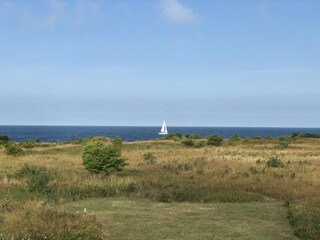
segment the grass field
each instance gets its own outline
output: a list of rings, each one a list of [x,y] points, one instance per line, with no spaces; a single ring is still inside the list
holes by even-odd
[[[34,148],[24,148],[24,154],[17,156],[8,155],[4,147],[0,145],[0,239],[102,239],[102,230],[111,238],[118,239],[128,237],[135,239],[135,233],[139,234],[139,239],[148,239],[149,232],[157,239],[164,239],[155,234],[168,234],[167,239],[186,239],[194,232],[198,238],[212,234],[218,239],[234,239],[237,233],[244,239],[287,239],[293,238],[293,232],[301,239],[320,239],[320,139],[302,138],[291,139],[289,146],[279,145],[279,139],[242,139],[238,141],[224,140],[222,146],[187,147],[179,141],[161,140],[127,143],[122,144],[122,154],[127,160],[128,166],[121,172],[110,175],[90,173],[84,168],[81,157],[84,141],[69,143],[36,143]],[[275,157],[281,161],[282,167],[277,168],[267,165],[271,157]],[[77,207],[89,209],[85,215],[73,213]],[[119,204],[118,208],[110,208],[114,202]],[[287,235],[274,235],[270,232],[283,233]],[[150,226],[146,226],[145,218],[149,219]],[[64,206],[72,210],[64,212]],[[41,175],[31,175],[38,171]],[[164,219],[159,227],[158,222]]]
[[[107,239],[172,239],[184,239],[188,240],[205,239],[268,239],[272,240],[277,239],[295,239],[292,228],[287,220],[287,209],[282,206],[280,202],[248,203],[160,203],[144,199],[128,198],[111,198],[105,199],[92,199],[73,202],[64,206],[68,211],[75,212],[83,212],[85,207],[88,213],[92,213],[96,215],[99,222],[102,224],[104,233]]]

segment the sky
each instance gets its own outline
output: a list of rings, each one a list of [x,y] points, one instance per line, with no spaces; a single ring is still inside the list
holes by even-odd
[[[168,126],[297,127],[320,127],[320,1],[316,0],[149,0],[0,0],[0,125],[87,125],[110,126],[159,126],[165,118]]]

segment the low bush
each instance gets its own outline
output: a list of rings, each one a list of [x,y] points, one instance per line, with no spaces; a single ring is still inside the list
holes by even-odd
[[[16,143],[12,142],[7,142],[9,143],[5,144],[6,153],[7,155],[18,156],[23,154],[23,151],[21,147]]]
[[[272,158],[271,156],[267,162],[267,166],[269,167],[278,168],[282,168],[284,165],[280,159],[274,156],[272,156]]]
[[[120,146],[122,143],[122,141],[120,137],[118,136],[117,136],[112,140],[112,144],[115,146]]]
[[[167,135],[165,138],[166,140],[170,140],[181,139],[179,140],[183,139],[184,136],[180,133],[178,132],[176,133]]]
[[[184,136],[186,137],[184,138],[191,139],[200,139],[201,138],[200,135],[196,134],[192,135],[191,133],[190,135],[188,134]]]
[[[121,157],[121,148],[117,146],[111,145],[107,145],[103,142],[99,140],[93,140],[85,145],[82,156],[84,166],[87,170],[91,172],[98,173],[103,172],[109,174],[114,172],[121,171],[126,164],[126,160]]]
[[[35,192],[45,194],[49,192],[49,188],[48,185],[49,181],[53,179],[52,173],[47,169],[45,167],[41,167],[32,165],[26,165],[16,172],[15,176],[18,178],[22,178],[26,179],[27,188],[29,192]]]
[[[320,134],[309,133],[305,133],[307,134],[300,135],[301,137],[308,138],[320,138]]]
[[[181,141],[182,144],[188,147],[193,147],[195,144],[193,140],[191,139],[185,139]]]
[[[205,147],[206,143],[206,141],[204,140],[199,140],[201,141],[196,141],[194,145],[195,148],[200,148]]]
[[[0,143],[3,142],[8,142],[10,140],[8,136],[4,135],[0,135]]]
[[[299,132],[296,132],[292,133],[291,137],[293,138],[297,138],[301,135],[300,134]]]
[[[26,149],[31,149],[35,147],[35,144],[33,140],[28,140],[24,142],[23,142],[19,145],[22,145],[20,146]]]
[[[237,134],[233,135],[230,139],[230,141],[237,142],[241,140],[241,137],[238,135]]]
[[[207,144],[210,145],[217,146],[221,146],[223,142],[223,138],[221,136],[217,135],[214,135],[207,137]]]
[[[285,148],[289,146],[292,142],[292,138],[288,137],[280,137],[279,140],[279,144],[281,148]]]

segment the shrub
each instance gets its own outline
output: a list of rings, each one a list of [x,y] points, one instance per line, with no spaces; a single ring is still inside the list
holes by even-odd
[[[31,165],[27,165],[26,163],[15,175],[16,177],[21,178],[25,178],[26,180],[27,187],[29,192],[48,193],[49,191],[48,182],[53,179],[51,172],[44,167],[42,167]]]
[[[9,141],[9,137],[5,135],[0,135],[0,142],[8,142]]]
[[[184,136],[188,139],[200,139],[201,138],[200,135],[196,134],[192,135],[188,135],[190,134]]]
[[[167,140],[175,140],[172,138],[176,138],[181,139],[183,138],[183,135],[180,133],[178,132],[176,133],[167,135],[165,138]]]
[[[181,141],[182,144],[188,147],[193,147],[194,145],[194,141],[191,139],[185,139]]]
[[[280,159],[274,156],[272,156],[272,158],[271,156],[267,162],[267,166],[269,167],[278,168],[282,168],[284,165]]]
[[[223,141],[223,138],[221,136],[217,135],[213,135],[208,137],[207,138],[207,143],[208,145],[221,146]]]
[[[231,141],[236,142],[240,141],[241,139],[239,135],[236,134],[234,135],[230,138]]]
[[[118,136],[117,136],[113,139],[112,144],[115,146],[120,146],[122,143],[122,141],[120,137]]]
[[[203,140],[195,142],[194,147],[199,148],[201,148],[205,146],[206,145],[206,141]]]
[[[118,146],[110,145],[105,145],[102,141],[98,140],[93,140],[85,145],[82,156],[84,166],[88,171],[98,173],[103,172],[109,174],[113,172],[121,171],[126,164],[125,159],[121,157],[121,150]]]
[[[300,136],[303,136],[301,137],[308,138],[320,138],[320,134],[307,133]]]
[[[171,139],[171,140],[176,141],[180,141],[182,139],[176,136],[172,136]]]
[[[155,163],[156,162],[156,158],[152,153],[148,152],[149,153],[145,153],[143,156],[145,162],[151,164]]]
[[[35,147],[35,144],[33,140],[28,140],[24,142],[23,142],[20,144],[22,147],[27,149],[31,149]]]
[[[13,142],[10,143],[10,142],[5,145],[6,151],[6,153],[7,155],[18,156],[23,154],[23,151],[21,147],[17,144]]]
[[[285,148],[289,146],[291,143],[292,139],[288,137],[280,137],[279,140],[279,144],[281,148]]]
[[[296,132],[292,133],[291,137],[293,138],[297,138],[301,135],[300,134],[299,132]]]

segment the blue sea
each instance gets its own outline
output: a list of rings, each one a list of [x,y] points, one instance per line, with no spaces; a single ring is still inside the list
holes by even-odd
[[[0,135],[7,135],[12,140],[20,142],[30,139],[38,139],[43,142],[67,141],[75,139],[97,136],[104,136],[112,138],[119,136],[125,141],[133,141],[146,140],[163,137],[164,136],[158,135],[161,127],[146,127],[102,126],[0,126]],[[237,134],[243,137],[255,137],[259,136],[262,137],[269,136],[276,137],[290,135],[294,132],[299,132],[300,134],[309,133],[313,133],[320,134],[320,128],[259,128],[237,127],[168,127],[169,133],[179,132],[185,135],[188,134],[198,134],[203,137],[216,134],[227,138],[235,134]]]

